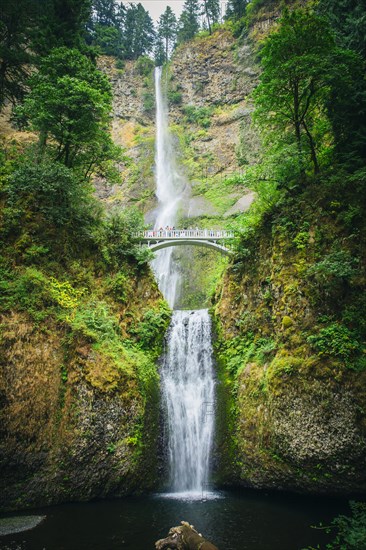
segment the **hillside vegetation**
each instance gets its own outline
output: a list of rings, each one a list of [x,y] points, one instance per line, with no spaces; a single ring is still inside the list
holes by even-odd
[[[257,199],[247,214],[238,217],[235,222],[240,235],[237,241],[235,257],[224,279],[215,309],[219,336],[217,347],[222,366],[223,382],[231,391],[226,420],[232,430],[229,438],[222,441],[224,452],[233,452],[233,470],[228,475],[245,484],[260,487],[277,487],[307,491],[348,492],[365,490],[365,345],[365,160],[366,156],[365,83],[364,76],[365,58],[364,39],[350,22],[358,18],[358,8],[346,2],[341,9],[337,2],[319,1],[315,8],[286,10],[258,49],[262,67],[260,82],[254,93],[254,119],[262,135],[262,157],[259,163],[245,172],[245,179],[257,192]]]

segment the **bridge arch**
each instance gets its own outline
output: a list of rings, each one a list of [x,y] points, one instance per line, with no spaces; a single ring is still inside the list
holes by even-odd
[[[200,240],[190,239],[186,239],[182,239],[177,240],[171,239],[159,241],[152,243],[144,243],[149,246],[150,250],[155,251],[166,248],[174,246],[188,245],[201,246],[209,248],[214,249],[225,255],[229,255],[231,253],[230,249],[229,249],[221,244],[211,241]]]
[[[202,246],[216,250],[225,255],[229,255],[231,251],[227,244],[233,239],[234,235],[233,231],[206,229],[176,229],[167,227],[166,229],[152,230],[141,231],[133,234],[133,238],[141,244],[148,246],[151,250],[155,251],[173,246],[189,245]]]

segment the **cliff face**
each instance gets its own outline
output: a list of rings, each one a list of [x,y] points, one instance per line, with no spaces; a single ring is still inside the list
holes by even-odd
[[[343,329],[341,322],[330,322],[339,308],[358,311],[363,294],[364,275],[362,269],[349,285],[343,281],[332,281],[333,288],[318,286],[311,274],[314,264],[329,253],[328,229],[338,243],[344,236],[343,229],[337,227],[328,215],[314,207],[312,214],[303,214],[308,223],[302,235],[303,243],[299,243],[299,235],[280,224],[291,217],[286,210],[259,229],[247,245],[247,255],[242,264],[232,265],[225,276],[215,311],[218,329],[218,353],[221,364],[222,390],[228,399],[226,423],[231,427],[228,435],[226,425],[221,426],[221,449],[225,456],[232,455],[231,469],[226,467],[225,477],[231,482],[259,488],[276,488],[306,492],[351,493],[364,493],[366,489],[366,397],[362,350],[354,352],[356,345],[353,334]],[[322,333],[327,335],[326,340],[319,344]]]
[[[216,225],[224,212],[230,214],[248,207],[253,196],[243,186],[232,184],[224,204],[212,192],[220,193],[224,179],[240,169],[240,163],[256,162],[259,141],[250,126],[251,103],[246,100],[256,83],[258,72],[249,43],[238,46],[230,31],[220,29],[211,36],[200,37],[178,48],[163,78],[167,86],[170,126],[176,138],[176,150],[181,170],[185,174],[189,191],[181,212],[183,219],[203,216],[217,217]],[[147,218],[156,205],[154,176],[153,172],[155,131],[154,122],[154,87],[152,67],[143,68],[134,62],[127,62],[123,70],[117,70],[113,58],[102,58],[100,64],[111,80],[114,92],[113,131],[114,140],[125,148],[126,162],[119,165],[122,183],[107,189],[101,181],[97,186],[99,196],[109,204],[136,204],[146,212]],[[237,202],[245,195],[246,201]]]
[[[40,323],[21,312],[1,315],[2,334],[0,345],[1,366],[0,373],[1,431],[0,436],[0,509],[13,509],[110,496],[123,495],[146,490],[156,484],[156,447],[158,435],[158,413],[159,401],[157,368],[154,364],[160,348],[156,348],[154,353],[144,351],[144,346],[136,345],[131,335],[144,330],[144,313],[155,311],[159,315],[160,294],[151,278],[145,275],[130,281],[131,293],[125,306],[115,304],[114,317],[98,313],[98,305],[94,302],[95,314],[88,326],[97,327],[119,316],[121,344],[112,342],[113,332],[108,335],[108,342],[80,326],[71,331],[68,323],[49,319]],[[166,317],[160,330],[162,339],[168,318]]]

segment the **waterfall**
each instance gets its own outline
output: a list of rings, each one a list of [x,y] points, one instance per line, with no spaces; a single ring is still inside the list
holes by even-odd
[[[213,371],[210,318],[206,309],[195,311],[175,311],[168,336],[168,349],[163,361],[161,374],[163,398],[166,409],[166,419],[168,431],[168,450],[171,488],[175,492],[186,492],[201,495],[207,484],[208,480],[214,424],[214,375]]]
[[[173,142],[168,126],[168,110],[162,82],[162,68],[158,66],[155,70],[156,121],[155,171],[156,187],[156,195],[158,199],[158,205],[154,229],[175,226],[179,207],[185,188],[185,183],[176,166]],[[151,263],[157,278],[159,287],[168,303],[173,309],[179,289],[179,272],[173,261],[171,247],[157,252],[156,259]]]
[[[206,487],[209,477],[210,458],[214,427],[214,400],[215,386],[213,369],[210,318],[206,309],[196,311],[174,311],[167,339],[167,351],[162,361],[161,378],[163,405],[166,415],[167,436],[166,445],[168,449],[170,480],[170,486],[174,495],[201,496]],[[155,68],[156,115],[156,139],[155,162],[156,192],[158,203],[155,225],[155,230],[176,225],[179,207],[185,191],[185,183],[177,168],[175,161],[174,145],[168,127],[168,110],[163,89],[161,68]],[[172,247],[159,251],[152,264],[161,291],[171,307],[174,308],[179,289],[180,280],[178,266],[173,262]]]

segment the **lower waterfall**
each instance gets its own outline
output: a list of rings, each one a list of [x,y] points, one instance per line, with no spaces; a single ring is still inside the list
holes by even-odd
[[[171,491],[175,493],[201,497],[203,492],[206,492],[209,479],[211,453],[215,419],[214,414],[215,382],[213,365],[211,335],[211,321],[207,310],[183,311],[176,310],[173,314],[171,326],[167,337],[168,343],[161,370],[161,383],[167,430],[167,441]]]

